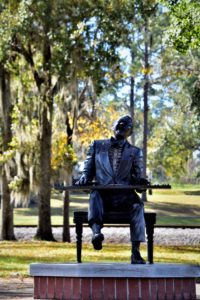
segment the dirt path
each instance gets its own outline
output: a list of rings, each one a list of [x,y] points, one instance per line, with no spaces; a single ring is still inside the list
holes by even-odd
[[[8,299],[10,300],[15,299],[21,300],[19,299],[28,300],[33,299],[33,278],[10,278],[8,279],[0,278],[0,299]]]

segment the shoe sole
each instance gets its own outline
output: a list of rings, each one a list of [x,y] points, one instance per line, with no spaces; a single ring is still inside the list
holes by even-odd
[[[93,238],[92,241],[93,246],[95,250],[101,250],[102,248],[102,242],[104,239],[104,238],[103,234],[99,234],[99,235]]]
[[[131,264],[146,264],[146,261],[144,260],[131,260]]]

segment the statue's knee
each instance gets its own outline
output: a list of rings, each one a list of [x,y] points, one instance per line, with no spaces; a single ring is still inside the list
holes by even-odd
[[[143,205],[139,203],[134,203],[133,206],[133,210],[135,211],[139,211],[137,212],[142,211],[143,211]]]
[[[97,190],[93,190],[92,192],[91,190],[91,196],[96,197],[94,196],[99,196],[99,192]]]
[[[133,206],[135,209],[142,207],[140,206],[142,205],[138,203],[134,203]]]

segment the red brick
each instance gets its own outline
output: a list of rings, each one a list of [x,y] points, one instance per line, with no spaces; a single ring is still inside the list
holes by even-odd
[[[140,296],[140,280],[138,279],[134,279],[130,278],[129,280],[128,278],[129,294],[129,299],[132,300],[138,300]]]
[[[116,299],[119,300],[123,300],[127,299],[127,279],[125,278],[121,279],[123,278],[117,278],[116,281]]]
[[[77,300],[81,299],[81,287],[80,289],[81,279],[79,278],[72,278],[72,290],[73,300]]]
[[[90,290],[91,281],[90,278],[83,278],[81,284],[81,288],[82,300],[86,300],[91,299],[91,295]]]
[[[102,300],[103,298],[103,279],[101,278],[95,278],[90,280],[92,280],[92,300]]]
[[[55,277],[55,298],[58,299],[63,299],[63,278],[61,277]]]
[[[181,300],[183,299],[182,292],[182,279],[180,278],[175,278],[174,281],[175,299],[177,300]]]
[[[155,279],[151,278],[149,282],[150,286],[150,288],[151,300],[157,300],[157,279]]]
[[[40,277],[40,298],[42,299],[46,299],[47,297],[47,277]]]
[[[47,292],[47,298],[49,299],[53,299],[55,294],[55,277],[48,277],[47,280],[47,287],[48,285]]]
[[[34,277],[34,298],[39,299],[40,297],[40,277]]]
[[[149,283],[149,279],[142,278],[141,281],[141,299],[147,300],[145,299],[150,299],[150,294]]]
[[[115,297],[115,281],[114,279],[106,278],[104,280],[104,299],[109,300],[113,300]]]
[[[71,299],[72,283],[72,279],[70,278],[63,278],[63,298],[66,299]]]
[[[188,300],[191,299],[191,282],[189,278],[185,278],[183,279],[182,280],[183,292],[183,296],[184,300]]]
[[[172,278],[166,278],[166,296],[167,300],[173,299],[174,297],[174,279]]]
[[[164,278],[158,278],[157,281],[157,297],[159,300],[163,300],[167,299],[165,297],[165,282],[166,282]]]
[[[191,284],[191,300],[197,299],[196,298],[196,291],[195,282],[195,278],[191,279],[190,278]]]

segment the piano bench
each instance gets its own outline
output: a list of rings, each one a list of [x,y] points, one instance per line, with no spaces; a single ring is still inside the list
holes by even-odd
[[[83,224],[88,224],[88,213],[85,211],[75,211],[74,214],[74,218],[73,220],[75,224],[76,236],[76,241],[77,261],[79,263],[81,263],[82,241]],[[156,213],[146,213],[144,214],[145,218],[146,227],[147,241],[147,258],[149,263],[153,265],[153,243],[154,225],[156,222]],[[130,224],[130,220],[129,215],[126,214],[128,213],[120,212],[108,212],[110,213],[105,213],[104,216],[103,223],[106,224],[120,224],[118,225],[125,224]]]

